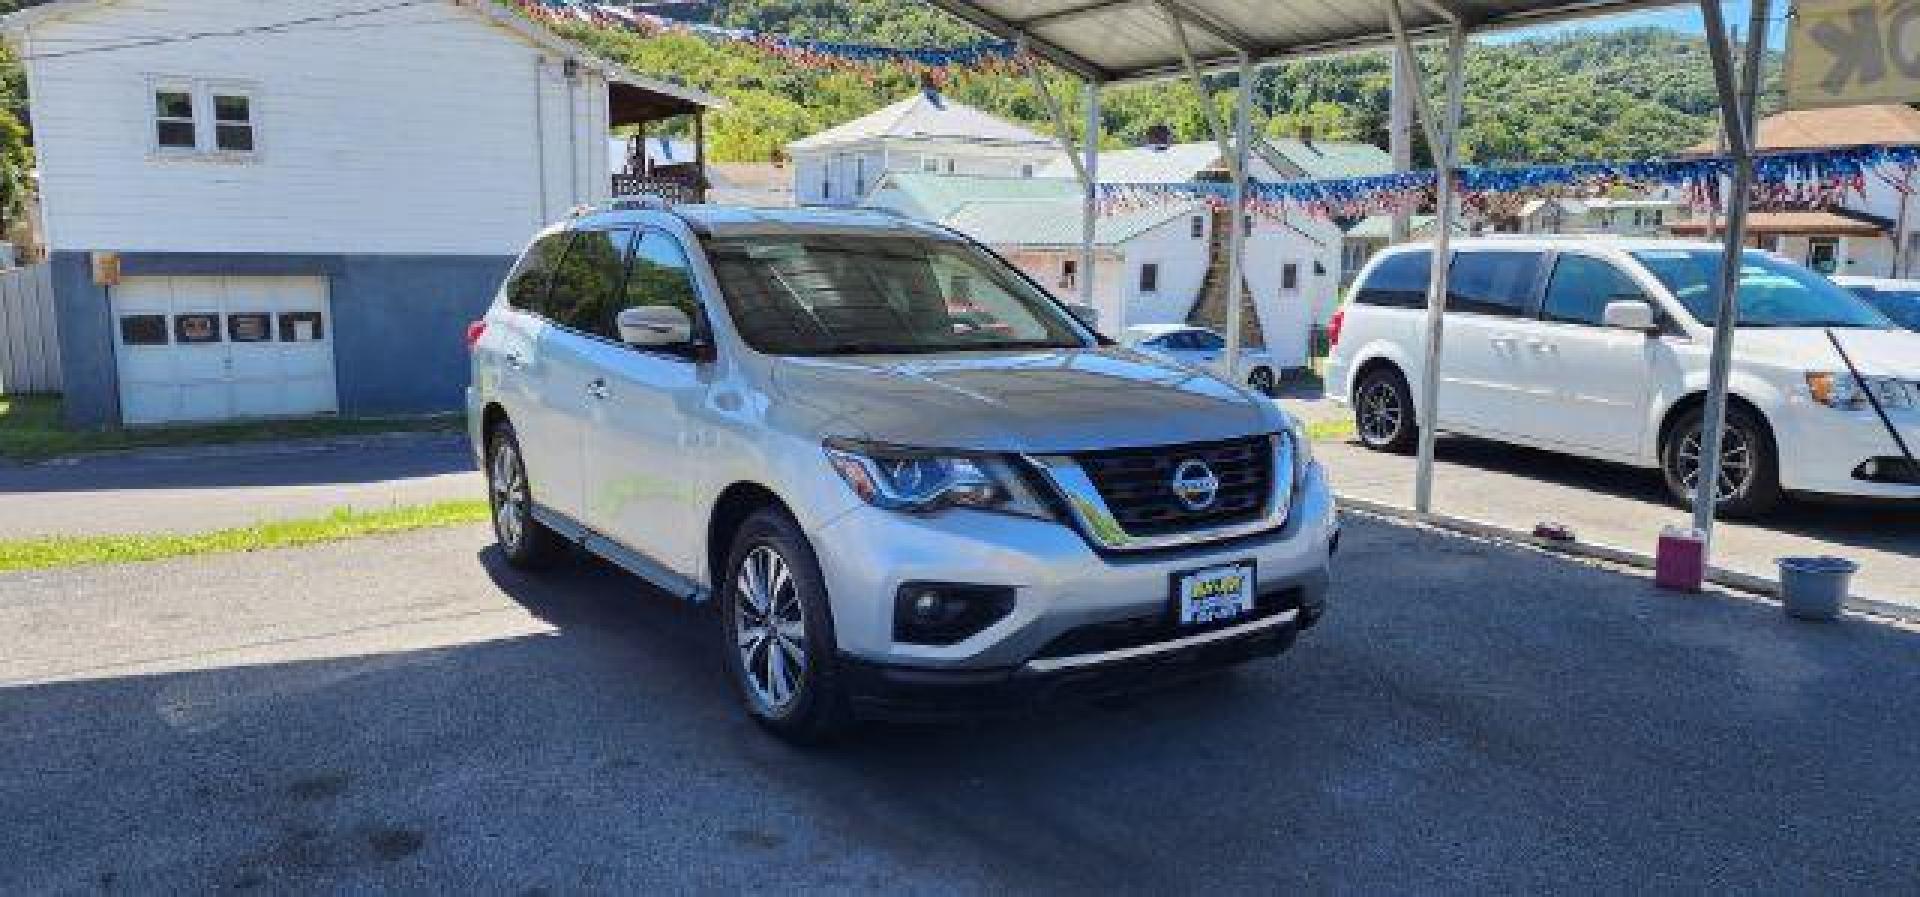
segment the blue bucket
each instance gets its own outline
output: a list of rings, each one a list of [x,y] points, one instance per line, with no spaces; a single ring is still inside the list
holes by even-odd
[[[1778,560],[1783,603],[1786,613],[1793,618],[1811,621],[1831,621],[1837,619],[1850,590],[1851,577],[1860,570],[1857,563],[1843,558],[1820,556],[1782,558]]]

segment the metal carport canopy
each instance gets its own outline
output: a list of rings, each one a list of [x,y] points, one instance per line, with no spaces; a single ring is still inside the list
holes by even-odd
[[[1171,78],[1183,74],[1184,62],[1177,37],[1170,31],[1164,10],[1150,0],[931,0],[932,4],[1002,39],[1023,42],[1035,54],[1090,81],[1109,83]],[[1238,64],[1241,51],[1257,64],[1391,47],[1395,43],[1384,0],[1168,0],[1190,27],[1194,56],[1201,69],[1218,70]],[[1681,0],[1405,0],[1408,37],[1415,41],[1446,38],[1455,16],[1471,31],[1480,33],[1639,10],[1691,5]]]

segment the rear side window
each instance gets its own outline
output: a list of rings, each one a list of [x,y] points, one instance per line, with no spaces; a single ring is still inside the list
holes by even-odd
[[[1455,255],[1450,277],[1448,309],[1456,312],[1512,317],[1525,315],[1537,284],[1543,261],[1542,254],[1535,252],[1486,251],[1463,251]]]
[[[545,310],[546,316],[557,324],[587,333],[602,333],[608,330],[625,276],[625,262],[632,235],[631,230],[589,230],[578,232],[569,246],[561,263],[555,267]]]
[[[1548,285],[1541,315],[1544,320],[1563,323],[1599,326],[1603,324],[1606,305],[1611,301],[1646,300],[1645,292],[1622,271],[1604,260],[1578,255],[1561,255],[1557,261]]]
[[[564,255],[567,244],[572,235],[570,231],[560,231],[541,238],[530,247],[508,277],[506,292],[509,303],[516,308],[535,313],[543,313],[542,306],[545,301],[553,267]]]
[[[1431,253],[1427,251],[1409,251],[1388,256],[1375,266],[1352,300],[1359,304],[1403,308],[1424,308],[1427,303],[1427,292],[1431,277]]]

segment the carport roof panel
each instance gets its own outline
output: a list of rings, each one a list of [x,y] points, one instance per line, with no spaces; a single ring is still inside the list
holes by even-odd
[[[1032,51],[1078,74],[1101,82],[1147,80],[1178,75],[1183,66],[1179,43],[1156,0],[933,0],[933,4],[1005,40],[1027,40]],[[1387,47],[1393,42],[1384,0],[1171,0],[1188,22],[1188,36],[1201,67],[1214,70],[1234,63],[1236,49],[1245,49],[1257,63]],[[1436,7],[1454,10],[1473,31],[1506,29],[1646,9],[1685,5],[1675,0],[1402,0],[1405,21],[1413,40],[1442,37],[1448,24]]]

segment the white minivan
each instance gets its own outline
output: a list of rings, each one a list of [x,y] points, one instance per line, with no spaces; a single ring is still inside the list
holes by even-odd
[[[1722,253],[1717,243],[1546,237],[1456,241],[1441,364],[1440,430],[1659,469],[1676,500],[1691,501],[1696,482]],[[1920,500],[1920,472],[1904,448],[1920,449],[1920,334],[1900,330],[1888,317],[1810,270],[1770,253],[1749,249],[1743,262],[1729,420],[1719,492],[1724,512],[1736,516],[1763,513],[1788,493]],[[1351,300],[1335,320],[1327,389],[1336,400],[1352,402],[1360,441],[1378,451],[1406,451],[1415,444],[1431,248],[1409,243],[1380,252],[1356,278]],[[1842,346],[1879,402],[1876,410],[1833,342]]]

